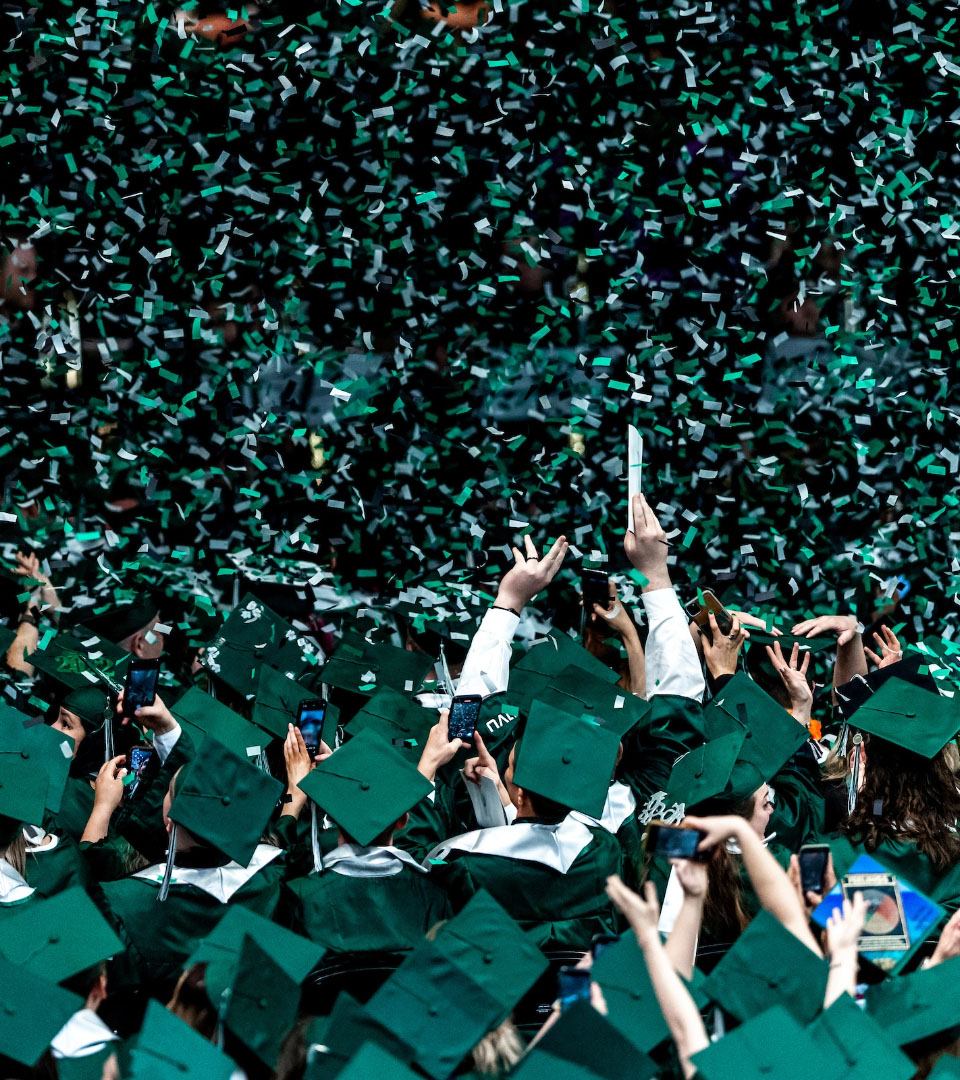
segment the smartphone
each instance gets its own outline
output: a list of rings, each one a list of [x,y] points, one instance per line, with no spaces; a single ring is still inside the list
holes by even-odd
[[[454,696],[451,705],[449,720],[449,740],[459,739],[472,744],[479,715],[482,699],[481,695]]]
[[[698,627],[707,640],[712,642],[712,632],[709,622],[709,612],[714,614],[720,633],[725,635],[730,633],[733,623],[733,619],[711,589],[702,589],[703,604],[696,598],[685,605],[684,610],[687,615]]]
[[[618,943],[620,939],[617,935],[604,933],[597,933],[592,940],[592,958],[595,962],[606,949]]]
[[[588,969],[569,966],[561,966],[558,972],[558,995],[561,1007],[561,1011],[565,1011],[579,1000],[590,1001],[591,974]]]
[[[123,711],[124,716],[133,716],[137,707],[154,705],[160,665],[159,659],[136,659],[131,661],[128,668],[124,690]]]
[[[802,845],[798,855],[800,871],[802,893],[813,892],[819,894],[823,893],[824,883],[830,852],[830,845],[822,844]]]
[[[130,748],[127,753],[126,766],[128,772],[135,777],[125,789],[128,796],[132,795],[141,781],[145,769],[157,751],[151,744],[139,744]]]
[[[310,699],[299,703],[296,726],[300,729],[307,751],[311,758],[317,754],[322,737],[322,728],[327,704],[321,699]]]
[[[582,573],[581,588],[583,603],[583,621],[584,625],[590,622],[593,614],[593,605],[596,604],[605,609],[609,609],[612,602],[608,574],[603,571],[584,569]]]
[[[683,859],[695,862],[708,862],[712,856],[713,850],[697,851],[706,834],[699,830],[672,825],[661,822],[653,822],[648,827],[644,842],[645,852],[649,855],[661,856],[670,859]]]

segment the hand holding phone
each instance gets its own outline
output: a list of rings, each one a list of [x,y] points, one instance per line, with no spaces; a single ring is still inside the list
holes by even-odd
[[[720,634],[729,635],[733,625],[733,617],[724,607],[712,590],[704,589],[699,592],[703,599],[702,605],[699,599],[695,599],[684,605],[684,610],[687,615],[698,627],[701,633],[708,641],[712,642],[712,632],[709,621],[709,614],[713,612]]]
[[[453,697],[448,722],[449,740],[459,739],[468,744],[473,741],[482,701],[481,695],[460,695]]]
[[[134,716],[137,708],[151,706],[155,703],[160,663],[159,659],[137,659],[131,661],[128,668],[124,689],[122,711],[124,716],[129,717]]]
[[[131,796],[143,778],[144,772],[150,762],[157,752],[154,746],[147,744],[140,744],[132,747],[128,750],[126,758],[126,767],[128,774],[132,775],[133,779],[126,788],[126,796]]]
[[[579,1000],[589,1001],[591,990],[591,972],[586,968],[579,968],[571,966],[562,966],[558,972],[558,995],[562,1012],[566,1010]]]
[[[809,891],[821,896],[824,891],[825,880],[830,856],[830,847],[826,844],[802,845],[798,854],[800,872],[801,888],[804,898]]]
[[[583,621],[585,625],[593,619],[595,613],[593,609],[595,604],[605,610],[609,610],[615,598],[610,595],[610,584],[607,572],[589,569],[584,569],[582,573],[581,588],[583,608]]]
[[[700,844],[708,834],[697,829],[658,822],[653,822],[648,827],[644,840],[644,853],[671,859],[682,859],[703,863],[709,862],[713,854],[713,848],[702,851],[697,850]]]
[[[302,701],[298,707],[297,726],[301,733],[308,754],[312,760],[317,755],[323,734],[323,723],[326,710],[326,704],[321,698]]]

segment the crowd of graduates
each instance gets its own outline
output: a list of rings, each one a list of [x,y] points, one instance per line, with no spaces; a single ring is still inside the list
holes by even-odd
[[[431,1077],[487,1075],[574,1077],[959,1076],[960,872],[957,705],[938,689],[922,654],[904,647],[883,615],[872,628],[835,613],[780,628],[710,602],[702,590],[680,598],[669,573],[678,558],[648,500],[638,494],[622,548],[642,586],[630,611],[627,583],[611,576],[606,602],[587,602],[579,636],[548,627],[528,604],[553,582],[571,547],[563,535],[539,548],[528,533],[479,618],[441,617],[415,591],[388,609],[362,596],[319,631],[279,615],[252,591],[238,600],[208,642],[176,662],[167,647],[176,630],[148,581],[124,604],[65,603],[44,560],[28,549],[16,554],[23,610],[7,632],[0,743],[0,1044],[4,1077]],[[890,919],[890,893],[850,892],[825,920],[814,914],[863,854],[873,857],[907,910]],[[161,676],[151,702],[130,707],[131,673],[159,659]],[[481,698],[472,738],[451,736],[452,698]],[[696,847],[671,858],[651,839],[680,824]],[[827,855],[813,888],[797,857],[812,844]],[[911,896],[937,912],[920,936],[912,933]],[[873,933],[897,954],[883,962],[863,955]],[[322,723],[306,740],[297,720],[308,703]]]

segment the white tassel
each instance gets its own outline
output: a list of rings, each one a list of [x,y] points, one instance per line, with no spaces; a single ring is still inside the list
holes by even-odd
[[[314,867],[314,871],[318,873],[322,870],[322,859],[319,842],[317,807],[316,803],[311,802],[311,844]]]

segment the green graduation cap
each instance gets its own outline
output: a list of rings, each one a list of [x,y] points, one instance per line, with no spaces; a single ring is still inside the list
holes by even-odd
[[[59,630],[54,636],[42,635],[37,650],[30,655],[29,662],[40,671],[50,676],[70,689],[105,685],[102,676],[115,686],[123,685],[130,655],[105,638],[82,626]]]
[[[607,1020],[642,1052],[646,1054],[670,1035],[647,971],[643,956],[634,934],[629,931],[614,945],[604,950],[592,966],[591,978],[601,986],[608,1011]]]
[[[99,685],[90,685],[73,689],[61,702],[62,707],[79,718],[85,730],[89,733],[101,729],[109,715],[112,720],[113,713],[111,700],[106,690]]]
[[[756,1013],[752,1013],[747,1021],[691,1058],[701,1080],[768,1080],[772,1076],[778,1080],[836,1080],[843,1075],[840,1062],[828,1060],[827,1048],[812,1037],[785,1008],[778,1005]]]
[[[421,1080],[420,1074],[413,1072],[397,1058],[373,1043],[365,1043],[338,1074],[339,1080],[370,1080],[374,1077],[378,1080]]]
[[[319,655],[315,647],[289,624],[257,598],[247,594],[230,614],[218,633],[205,649],[202,662],[208,670],[244,697],[251,697],[256,691],[260,671],[264,665],[271,666],[295,680],[319,664]]]
[[[433,785],[394,749],[369,731],[364,731],[348,741],[314,769],[300,783],[299,787],[359,845],[366,846],[433,790]]]
[[[955,699],[942,696],[897,678],[891,678],[859,707],[851,720],[851,725],[866,733],[886,740],[925,758],[934,758],[960,729],[960,703]]]
[[[127,1046],[128,1066],[120,1069],[124,1080],[165,1080],[175,1077],[179,1080],[231,1080],[236,1068],[235,1063],[213,1044],[155,1000],[151,1000],[148,1005],[140,1032]]]
[[[218,965],[230,968],[234,967],[245,939],[250,938],[269,954],[288,978],[299,985],[321,960],[324,951],[323,947],[242,906],[230,905],[214,929],[197,946],[184,967],[188,968],[198,963],[208,963],[208,983],[210,970]]]
[[[890,1040],[885,1030],[847,994],[843,994],[807,1028],[818,1045],[826,1048],[843,1062],[843,1077],[847,1080],[876,1080],[877,1076],[889,1080],[910,1080],[916,1070],[914,1063]]]
[[[595,718],[597,723],[612,730],[621,739],[635,726],[645,721],[651,713],[651,706],[649,702],[609,682],[595,678],[590,673],[573,668],[552,677],[547,687],[536,694],[538,700],[575,715],[589,715]]]
[[[230,966],[214,963],[208,965],[205,979],[208,996],[217,1009],[219,1022],[271,1070],[275,1066],[282,1041],[296,1022],[300,999],[300,985],[288,976],[268,952],[249,936],[244,936],[239,952]]]
[[[346,634],[337,650],[327,661],[323,668],[322,679],[325,684],[368,696],[381,687],[387,686],[403,693],[417,693],[421,688],[425,677],[435,664],[434,658],[386,644],[372,643],[357,634]]]
[[[764,781],[769,781],[809,737],[809,731],[743,672],[731,678],[704,711],[705,730],[709,738],[740,729],[744,731],[744,742],[739,755],[740,760],[756,766]]]
[[[158,616],[159,608],[155,601],[145,595],[139,595],[127,603],[109,606],[105,608],[84,608],[82,614],[83,624],[87,627],[113,643],[118,643],[145,628]]]
[[[9,754],[0,754],[0,818],[10,819],[8,823],[0,823],[6,842],[11,829],[6,825],[18,826],[22,824],[42,825],[47,802],[48,781],[46,776],[39,773],[33,761],[18,752]]]
[[[53,814],[59,812],[62,795],[70,769],[74,750],[74,742],[72,738],[40,722],[33,721],[17,710],[0,703],[0,763],[9,754],[25,757],[34,764],[34,768],[43,772],[47,782],[45,796],[46,809]]]
[[[247,758],[257,758],[269,741],[265,736],[264,731],[224,704],[197,687],[191,687],[170,707],[170,711],[199,744],[207,736],[241,756]]]
[[[0,1048],[4,1055],[23,1065],[33,1066],[57,1034],[74,1013],[83,1007],[82,999],[34,973],[0,956]]]
[[[84,890],[74,886],[43,900],[36,900],[10,912],[4,919],[0,950],[7,959],[19,967],[51,982],[61,982],[124,950],[124,945]]]
[[[937,965],[894,978],[889,978],[867,990],[866,1011],[885,1033],[888,1040],[901,1047],[924,1038],[960,1027],[956,990],[960,976],[960,958],[954,958]]]
[[[511,1076],[519,1080],[645,1080],[658,1074],[658,1066],[621,1033],[617,1027],[586,1001],[579,1001],[562,1013],[559,1019],[528,1054],[521,1061]]]
[[[376,735],[412,761],[418,761],[430,730],[437,720],[437,710],[423,707],[415,699],[388,686],[377,689],[350,721],[347,729],[351,737],[365,731]]]
[[[196,836],[244,866],[248,865],[283,790],[283,784],[208,736],[201,745],[196,757],[178,775],[169,817]]]
[[[612,685],[617,682],[619,677],[617,673],[568,636],[558,631],[551,631],[545,639],[532,646],[514,665],[513,671],[531,671],[548,678],[564,674],[571,669],[587,673],[594,678]]]
[[[338,995],[328,1017],[319,1018],[309,1025],[305,1035],[307,1043],[305,1080],[331,1080],[352,1060],[359,1047],[372,1043],[397,1060],[412,1061],[415,1055],[412,1047],[373,1017],[369,1011],[344,991]]]
[[[706,995],[739,1020],[746,1020],[774,1004],[781,1003],[801,1023],[809,1023],[821,1009],[828,972],[828,963],[802,943],[771,914],[761,911],[709,975],[703,986]]]
[[[514,778],[516,785],[557,803],[596,818],[602,814],[616,762],[620,739],[618,733],[600,725],[590,717],[574,716],[537,700],[532,705],[516,756]]]
[[[667,783],[667,803],[682,803],[688,811],[717,800],[732,806],[744,800],[763,784],[764,779],[755,767],[738,767],[738,761],[744,740],[744,731],[733,731],[713,739],[690,751],[675,763]]]
[[[318,697],[316,693],[271,667],[265,665],[260,671],[252,715],[252,722],[269,733],[281,739],[286,737],[288,724],[296,723],[299,703]]]
[[[476,727],[487,749],[492,753],[496,751],[515,735],[521,714],[520,706],[515,704],[509,691],[488,696],[482,701]]]
[[[944,1056],[940,1057],[933,1069],[929,1074],[927,1080],[960,1080],[960,1058]]]

